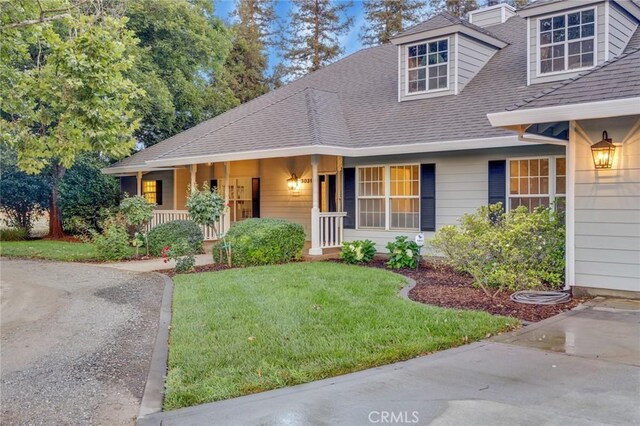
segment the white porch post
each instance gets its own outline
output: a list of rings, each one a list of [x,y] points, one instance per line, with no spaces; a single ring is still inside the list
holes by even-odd
[[[565,270],[565,285],[564,289],[568,290],[575,285],[575,195],[576,161],[577,138],[576,125],[576,121],[570,121],[569,132],[569,138],[566,149],[566,190],[565,219],[566,223],[565,244],[566,261]]]
[[[229,187],[230,177],[230,162],[224,162],[224,194],[225,204],[228,206],[230,199]],[[231,214],[228,208],[225,215],[224,213],[223,220],[223,227],[225,233],[230,229],[230,225]]]
[[[195,191],[196,189],[196,180],[197,164],[193,164],[189,166],[190,172],[190,185],[191,191]]]
[[[142,172],[138,171],[140,172],[137,172],[137,177],[136,181],[137,187],[136,192],[137,190],[137,196],[141,196],[142,194]]]
[[[312,198],[311,221],[311,247],[309,251],[309,255],[322,255],[323,252],[320,246],[320,220],[319,197],[319,185],[318,166],[319,160],[318,155],[311,155],[312,175]]]

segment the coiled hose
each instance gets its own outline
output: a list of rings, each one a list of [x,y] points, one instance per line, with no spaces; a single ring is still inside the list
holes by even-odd
[[[566,303],[570,301],[571,297],[569,293],[554,291],[528,291],[520,291],[513,293],[510,297],[511,300],[518,303],[538,305],[551,305],[555,304]]]

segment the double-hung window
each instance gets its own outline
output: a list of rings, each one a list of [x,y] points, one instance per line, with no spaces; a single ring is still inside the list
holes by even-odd
[[[391,165],[389,166],[359,167],[357,175],[358,179],[357,193],[358,223],[358,228],[387,229],[391,230],[402,229],[420,229],[420,188],[419,165]]]
[[[592,67],[595,63],[595,48],[596,42],[595,37],[595,9],[589,9],[555,16],[539,20],[539,66],[540,74],[577,70]]]
[[[509,209],[514,209],[522,205],[526,207],[531,211],[540,206],[549,206],[552,202],[560,208],[564,205],[563,200],[565,196],[566,162],[565,157],[543,157],[541,158],[513,159],[509,160]]]
[[[448,39],[438,40],[414,45],[407,47],[407,89],[408,93],[416,93],[446,89],[448,88],[448,74],[449,52]]]

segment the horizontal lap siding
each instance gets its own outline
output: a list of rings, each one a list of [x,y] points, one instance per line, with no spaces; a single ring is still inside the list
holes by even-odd
[[[172,170],[166,171],[157,171],[144,174],[141,181],[162,180],[162,202],[163,204],[156,207],[157,210],[173,210],[174,206],[174,174]]]
[[[369,165],[398,164],[406,163],[419,164],[436,163],[436,230],[445,225],[457,224],[460,217],[466,213],[472,213],[479,207],[487,204],[488,196],[488,161],[493,160],[499,160],[514,157],[526,157],[542,155],[564,155],[564,147],[545,145],[533,146],[441,153],[433,153],[415,154],[403,156],[386,156],[362,158],[345,158],[345,167],[351,167]],[[364,239],[372,239],[376,244],[377,251],[386,252],[385,245],[399,235],[406,235],[412,238],[420,231],[407,231],[361,230],[347,229],[345,233],[345,240]],[[423,232],[427,239],[433,238],[434,232]]]
[[[610,13],[609,38],[609,50],[610,58],[620,55],[624,50],[629,40],[637,28],[637,23],[617,6],[612,2],[609,7]]]
[[[576,141],[575,233],[576,285],[580,286],[635,291],[640,291],[640,141],[637,135],[635,141],[628,142],[617,148],[612,169],[598,171],[594,169],[590,146],[590,142],[578,135]],[[626,128],[616,128],[612,121],[608,127],[610,134],[625,135],[630,129]],[[589,122],[581,124],[588,127]]]
[[[461,92],[464,88],[491,58],[496,53],[496,49],[475,41],[463,35],[459,35],[458,40],[458,76],[459,92]]]

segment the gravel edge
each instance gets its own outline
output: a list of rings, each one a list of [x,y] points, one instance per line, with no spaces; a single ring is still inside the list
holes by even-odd
[[[142,420],[147,415],[162,411],[162,407],[164,394],[164,382],[167,371],[168,354],[169,346],[169,332],[171,323],[172,313],[173,282],[170,277],[154,271],[154,274],[162,278],[165,283],[160,312],[158,327],[158,331],[155,342],[146,382],[143,395],[138,413],[138,421]]]

